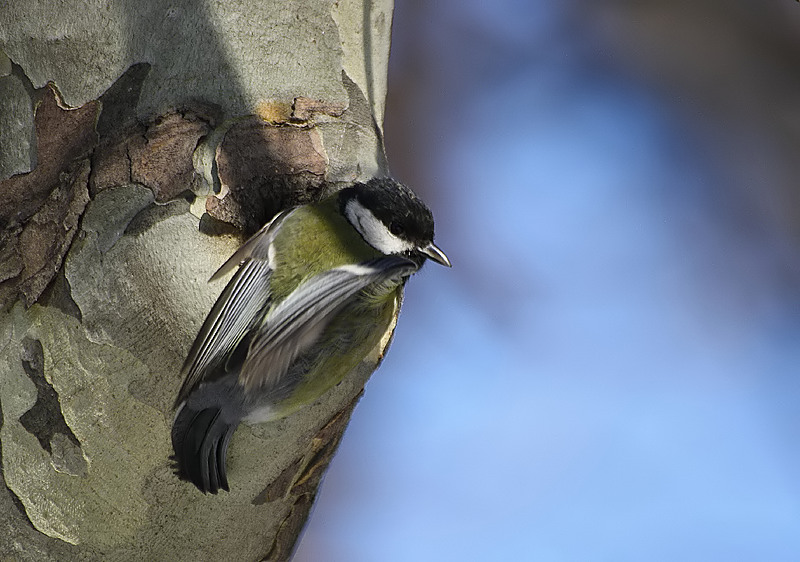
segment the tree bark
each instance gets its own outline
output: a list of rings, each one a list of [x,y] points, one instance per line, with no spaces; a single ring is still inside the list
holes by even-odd
[[[21,560],[283,560],[289,558],[311,507],[319,483],[366,381],[390,342],[391,330],[369,359],[322,399],[285,420],[237,431],[228,454],[231,492],[208,497],[174,476],[169,435],[181,363],[199,326],[225,283],[209,285],[205,281],[242,241],[281,208],[321,198],[347,183],[385,173],[381,128],[391,25],[392,0],[234,2],[185,0],[167,5],[156,0],[68,0],[55,7],[32,0],[18,0],[0,6],[0,200],[0,408],[0,553]]]

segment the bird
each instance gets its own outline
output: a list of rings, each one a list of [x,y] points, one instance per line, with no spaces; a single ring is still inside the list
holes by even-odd
[[[177,476],[194,484],[201,492],[215,494],[221,489],[229,491],[226,461],[230,439],[240,423],[259,424],[282,418],[315,401],[352,371],[378,344],[396,316],[406,281],[429,260],[451,268],[449,257],[434,244],[434,223],[431,211],[409,188],[392,178],[375,178],[346,187],[319,201],[280,212],[249,239],[208,280],[215,281],[236,270],[203,323],[181,369],[183,380],[174,405],[175,415],[171,433]]]

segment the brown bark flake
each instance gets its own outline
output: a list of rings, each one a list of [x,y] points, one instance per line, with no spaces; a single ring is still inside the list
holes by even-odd
[[[318,132],[313,128],[301,128],[289,126],[273,126],[255,115],[242,120],[231,127],[217,150],[216,158],[222,190],[221,199],[208,198],[207,211],[212,217],[234,225],[248,233],[254,232],[278,211],[290,205],[312,201],[321,189],[326,169],[326,159],[323,153]]]
[[[133,181],[152,189],[158,202],[169,201],[182,192],[192,188],[195,179],[192,155],[198,144],[199,140],[209,132],[210,128],[208,123],[191,113],[187,114],[172,113],[164,116],[149,126],[143,138],[138,136],[129,146],[129,153],[131,164],[131,177]]]
[[[74,160],[87,156],[98,142],[95,126],[100,110],[100,104],[94,100],[79,108],[69,109],[63,103],[54,85],[48,84],[44,89],[42,99],[36,108],[34,117],[37,145],[38,160],[37,167],[29,173],[17,175],[0,182],[0,229],[22,225],[26,221],[43,205],[53,190],[62,185],[60,175]]]
[[[78,228],[78,222],[89,200],[87,187],[90,168],[86,158],[97,143],[95,127],[100,108],[98,102],[90,102],[77,109],[66,109],[54,85],[48,84],[35,111],[35,124],[39,159],[37,167],[29,173],[17,175],[0,182],[0,242],[0,308],[21,295],[28,306],[37,300],[60,267],[67,250]]]

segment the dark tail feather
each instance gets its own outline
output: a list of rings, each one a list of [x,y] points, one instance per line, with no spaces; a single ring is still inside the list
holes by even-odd
[[[225,421],[219,408],[208,408],[197,411],[184,406],[177,415],[172,428],[172,440],[179,476],[191,482],[202,492],[216,494],[219,489],[229,490],[226,469],[226,455],[230,439],[238,424]]]

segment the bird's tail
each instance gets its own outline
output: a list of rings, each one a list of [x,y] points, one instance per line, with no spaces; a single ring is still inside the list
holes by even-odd
[[[230,438],[239,424],[239,420],[232,422],[225,419],[220,408],[212,407],[199,410],[195,410],[184,404],[179,410],[174,421],[172,431],[172,442],[177,463],[177,472],[180,477],[191,482],[202,492],[216,494],[219,489],[229,490],[226,471],[226,456]]]

